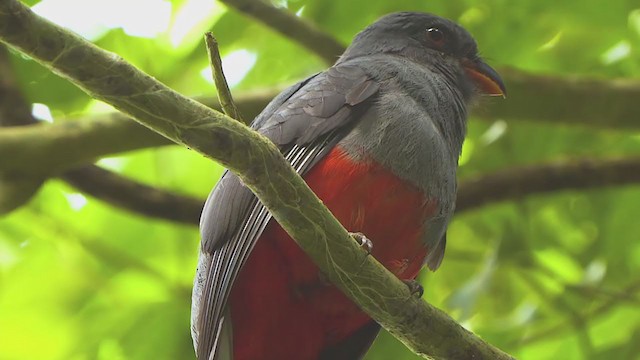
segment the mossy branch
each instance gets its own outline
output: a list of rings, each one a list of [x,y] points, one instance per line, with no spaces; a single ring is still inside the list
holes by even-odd
[[[0,0],[0,40],[33,58],[54,72],[72,82],[93,97],[104,101],[133,117],[139,122],[170,139],[216,160],[236,173],[269,209],[276,219],[328,277],[336,285],[365,311],[416,353],[439,359],[512,359],[507,355],[463,328],[443,312],[410,295],[407,287],[370,256],[363,261],[363,253],[346,231],[312,192],[271,142],[238,122],[199,103],[179,94],[140,71],[117,56],[101,49],[37,15],[17,0]]]

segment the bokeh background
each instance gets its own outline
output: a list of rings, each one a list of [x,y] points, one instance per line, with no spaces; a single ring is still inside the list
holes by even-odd
[[[458,213],[449,229],[447,254],[441,268],[435,273],[424,272],[420,278],[426,290],[424,298],[488,341],[522,359],[640,359],[640,186],[608,186],[531,195]],[[0,360],[54,360],[194,359],[189,331],[190,292],[199,239],[196,226],[139,215],[91,197],[57,178],[50,178],[27,204],[0,217]],[[556,77],[635,78],[640,82],[640,5],[637,1],[471,0],[424,1],[404,0],[278,0],[270,3],[311,22],[346,45],[356,32],[385,13],[403,10],[429,11],[459,22],[477,37],[483,56],[498,69],[510,67],[529,73]],[[195,96],[215,95],[202,38],[204,31],[213,31],[221,45],[224,66],[234,94],[289,84],[327,67],[323,59],[266,26],[214,0],[47,0],[30,2],[36,12],[75,31],[104,48],[111,50],[184,94]],[[638,156],[640,152],[640,123],[621,129],[589,125],[525,121],[500,118],[478,120],[472,117],[458,173],[461,180],[503,169],[558,160]],[[222,172],[221,167],[180,146],[166,146],[113,155],[96,161],[99,166],[141,182],[179,194],[204,198]],[[56,123],[78,121],[114,111],[20,54],[11,52],[10,62],[21,92],[40,121]],[[418,359],[387,333],[382,333],[365,359]],[[584,104],[576,101],[549,105],[576,108]]]

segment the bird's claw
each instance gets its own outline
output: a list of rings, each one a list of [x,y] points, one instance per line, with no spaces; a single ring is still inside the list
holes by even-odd
[[[420,283],[415,280],[402,280],[407,286],[409,289],[410,293],[412,296],[416,296],[417,298],[421,298],[424,292],[424,288],[423,287]]]
[[[366,251],[367,255],[371,254],[373,248],[373,244],[371,240],[367,238],[364,234],[359,232],[354,232],[356,233],[349,233],[351,236],[359,245],[362,248]]]

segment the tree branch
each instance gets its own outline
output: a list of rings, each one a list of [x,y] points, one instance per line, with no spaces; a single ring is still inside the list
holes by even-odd
[[[205,35],[206,48],[209,56],[212,73],[218,96],[218,100],[223,111],[226,115],[243,123],[247,124],[247,122],[243,120],[237,108],[232,96],[226,79],[224,73],[218,45],[217,41],[211,32],[207,32]]]
[[[76,166],[92,162],[98,158],[117,153],[146,148],[174,144],[165,138],[133,121],[125,115],[120,113],[93,116],[90,120],[72,120],[49,124],[37,124],[26,126],[0,129],[0,153],[9,155],[0,157],[0,172],[8,172],[20,174],[49,175],[61,172]],[[270,89],[246,93],[236,98],[242,112],[253,119],[281,89]],[[210,100],[204,104],[220,110],[218,101]]]
[[[586,125],[603,128],[640,130],[640,106],[635,106],[640,95],[640,80],[600,80],[565,77],[552,77],[526,74],[513,70],[502,72],[510,88],[509,101],[497,102],[488,99],[472,115],[489,121],[499,117],[512,121],[535,120]],[[72,166],[88,162],[106,155],[148,147],[170,144],[167,140],[130,121],[123,114],[113,114],[74,122],[68,121],[45,126],[37,125],[27,128],[0,130],[0,153],[13,155],[0,158],[0,171],[45,174],[66,169]],[[282,88],[274,88],[243,93],[236,97],[239,109],[249,118],[255,117]],[[218,101],[208,100],[205,104],[220,109]],[[561,106],[557,113],[552,110],[554,106]],[[83,148],[84,152],[77,152],[77,148]]]
[[[64,122],[51,125],[38,124],[27,126],[7,128],[0,131],[0,153],[8,155],[0,157],[0,170],[7,172],[22,174],[49,175],[76,166],[93,162],[99,157],[118,152],[170,144],[171,142],[134,122],[117,120],[110,116],[104,116],[95,121],[84,121]]]
[[[135,118],[140,122],[174,141],[189,147],[219,162],[236,173],[270,211],[274,217],[312,259],[334,284],[384,327],[417,353],[443,359],[510,359],[510,356],[487,344],[460,326],[443,312],[412,296],[406,286],[370,256],[363,259],[362,251],[283,157],[275,145],[243,125],[175,92],[113,54],[103,50],[38,16],[16,0],[0,0],[0,39],[35,59],[58,74],[66,78],[94,97],[104,101]],[[304,211],[299,207],[304,203]]]
[[[604,80],[590,79],[574,76],[563,77],[528,74],[514,69],[501,68],[499,72],[507,85],[509,92],[509,101],[486,101],[474,114],[478,118],[493,120],[497,118],[503,118],[511,120],[530,120],[567,123],[617,129],[640,129],[640,106],[635,105],[640,96],[640,81],[625,79]],[[329,66],[346,50],[343,46],[313,46],[318,44],[333,43],[338,44],[337,40],[330,34],[317,29],[311,32],[307,31],[308,22],[284,9],[277,8],[260,0],[221,0],[221,1],[250,16],[304,46],[326,61]]]
[[[146,216],[190,224],[197,226],[204,201],[199,199],[177,194],[140,183],[96,166],[84,166],[67,171],[59,177],[79,190],[115,206]]]
[[[10,61],[10,55],[7,49],[4,45],[0,44],[0,127],[18,126],[36,123],[32,116],[30,105],[24,98],[20,92],[13,68]]]
[[[338,40],[319,29],[312,23],[305,20],[285,10],[277,8],[261,0],[219,0],[223,3],[247,15],[257,21],[278,32],[302,46],[306,48],[324,60],[327,64],[332,65],[344,51],[345,47]]]
[[[496,202],[521,198],[532,194],[553,192],[561,190],[574,190],[610,186],[616,186],[640,183],[640,157],[629,157],[627,158],[599,159],[578,159],[559,161],[546,164],[511,168],[463,180],[459,186],[456,207],[456,212],[461,212]]]
[[[6,127],[33,124],[36,120],[32,117],[30,105],[23,97],[18,86],[10,61],[8,49],[0,43],[0,127]],[[23,205],[30,200],[44,182],[45,176],[23,176],[16,174],[0,171],[0,215],[10,212]]]
[[[156,217],[173,217],[180,221],[186,221],[185,217],[191,216],[197,221],[198,216],[193,210],[190,214],[187,209],[193,208],[189,202],[189,198],[160,192],[147,186],[137,183],[93,165],[86,165],[79,169],[75,169],[65,172],[61,177],[75,187],[97,198],[101,198],[118,206],[124,206],[117,203],[120,199],[132,210]],[[0,127],[38,125],[36,119],[32,116],[30,105],[21,92],[14,76],[14,72],[10,63],[8,51],[4,45],[0,43]],[[0,173],[0,214],[4,214],[14,210],[28,202],[44,182],[47,174],[30,175],[10,173]],[[122,195],[131,197],[131,199],[123,199]],[[181,207],[180,204],[186,204],[187,208]],[[164,137],[156,136],[166,142]],[[163,206],[156,207],[160,202]],[[166,209],[172,209],[169,214]],[[166,212],[159,211],[160,208]]]
[[[542,121],[556,124],[585,125],[594,127],[620,130],[631,129],[640,130],[640,107],[636,104],[640,96],[640,82],[636,79],[599,79],[574,76],[556,76],[528,74],[519,70],[502,68],[500,72],[509,90],[508,101],[488,101],[476,109],[474,116],[483,119],[503,118],[512,121]]]
[[[597,188],[640,184],[640,158],[636,157],[606,159],[575,159],[506,169],[461,180],[458,189],[456,208],[456,214],[472,210],[499,202],[524,198],[531,195],[558,191],[592,189]],[[180,195],[139,183],[115,174],[109,174],[106,170],[98,171],[80,170],[87,185],[78,185],[75,181],[64,178],[73,186],[99,199],[118,207],[148,216],[195,225],[198,225],[198,217],[205,200]]]

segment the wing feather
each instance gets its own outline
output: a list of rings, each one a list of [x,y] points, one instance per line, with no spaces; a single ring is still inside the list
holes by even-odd
[[[223,330],[224,323],[229,321],[226,305],[233,284],[261,234],[271,219],[270,213],[233,173],[226,172],[208,198],[200,220],[202,241],[200,258],[194,285],[192,309],[192,334],[198,359],[219,359],[224,355],[216,354],[221,335],[231,333]],[[271,102],[252,124],[255,129],[275,142],[298,173],[304,174],[330,151],[348,132],[353,124],[370,104],[378,89],[378,84],[367,76],[360,68],[353,66],[339,66],[309,78],[288,89]],[[230,339],[225,339],[225,347],[229,346]]]

